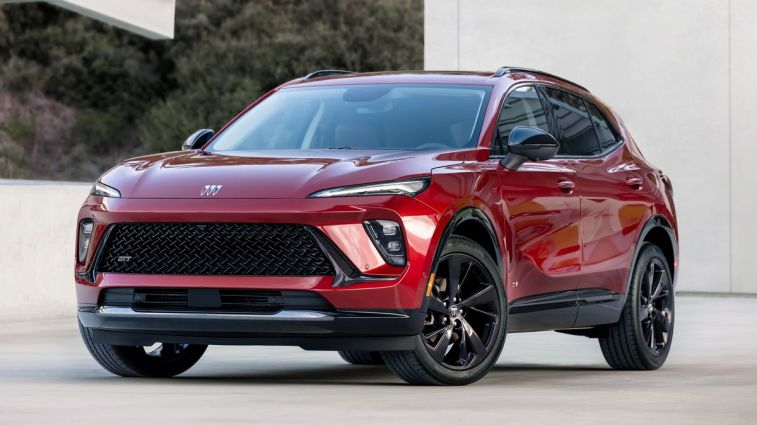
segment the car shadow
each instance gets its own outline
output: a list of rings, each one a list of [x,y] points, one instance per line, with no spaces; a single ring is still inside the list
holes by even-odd
[[[235,367],[234,373],[225,368],[222,372],[213,366],[189,372],[176,378],[156,379],[128,379],[129,382],[152,383],[190,383],[209,386],[248,385],[262,384],[269,385],[331,385],[386,386],[407,385],[384,366],[359,366],[345,365],[284,368],[278,365],[269,369],[246,370],[242,367]],[[532,382],[583,380],[589,375],[599,376],[613,374],[608,367],[588,365],[503,364],[498,364],[480,381],[475,385],[521,385]],[[117,377],[99,377],[80,378],[89,381],[111,381]]]

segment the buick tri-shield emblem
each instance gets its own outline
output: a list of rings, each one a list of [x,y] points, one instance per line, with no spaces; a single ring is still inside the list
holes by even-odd
[[[207,197],[212,197],[216,196],[217,193],[221,191],[222,185],[205,185],[201,192],[200,196]]]

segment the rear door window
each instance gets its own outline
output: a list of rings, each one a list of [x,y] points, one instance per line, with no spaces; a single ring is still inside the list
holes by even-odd
[[[557,89],[545,88],[544,91],[552,107],[552,112],[557,128],[558,138],[560,145],[557,156],[593,156],[601,153],[601,148],[589,114],[582,98]]]

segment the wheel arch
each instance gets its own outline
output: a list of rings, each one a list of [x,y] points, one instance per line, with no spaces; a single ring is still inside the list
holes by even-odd
[[[676,236],[672,226],[665,216],[657,215],[653,215],[645,224],[640,233],[636,246],[626,286],[626,295],[630,287],[631,277],[633,273],[633,267],[644,244],[651,243],[659,247],[663,252],[668,262],[672,274],[672,278],[674,286],[677,278],[677,270],[678,246]]]
[[[438,244],[437,244],[431,266],[431,270],[435,270],[438,264],[442,250],[450,236],[455,235],[466,237],[473,240],[484,248],[491,256],[497,267],[504,282],[504,273],[502,252],[492,221],[481,209],[472,206],[463,208],[456,212],[446,225]]]
[[[630,266],[624,292],[621,298],[609,304],[605,304],[605,307],[610,308],[615,312],[615,316],[608,316],[609,320],[594,324],[587,324],[592,328],[573,329],[558,331],[575,335],[581,335],[594,338],[606,335],[607,329],[605,325],[615,323],[620,319],[630,291],[635,266],[642,249],[646,243],[653,243],[661,249],[669,263],[674,287],[676,276],[676,261],[678,253],[677,241],[673,227],[665,217],[660,215],[653,215],[646,222],[639,233]],[[608,310],[604,308],[602,313],[607,314]]]

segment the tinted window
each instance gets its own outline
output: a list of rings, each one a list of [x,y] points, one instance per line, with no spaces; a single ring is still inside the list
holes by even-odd
[[[601,152],[597,137],[585,105],[581,98],[556,89],[545,88],[545,91],[553,108],[553,113],[558,129],[560,148],[557,155],[582,156],[598,155]]]
[[[275,93],[250,110],[219,135],[210,149],[216,151],[285,149],[391,149],[440,150],[474,146],[477,142],[482,119],[490,88],[486,86],[425,85],[404,85],[376,84],[313,87],[309,88],[285,88]]]
[[[514,127],[520,126],[533,127],[539,128],[548,132],[550,131],[545,112],[536,90],[534,87],[527,86],[518,88],[511,92],[506,98],[502,108],[498,122],[497,138],[493,148],[492,154],[497,155],[505,154],[510,133]]]
[[[590,114],[598,135],[600,144],[603,150],[613,146],[616,142],[616,137],[609,124],[596,106],[588,102],[586,102]]]

